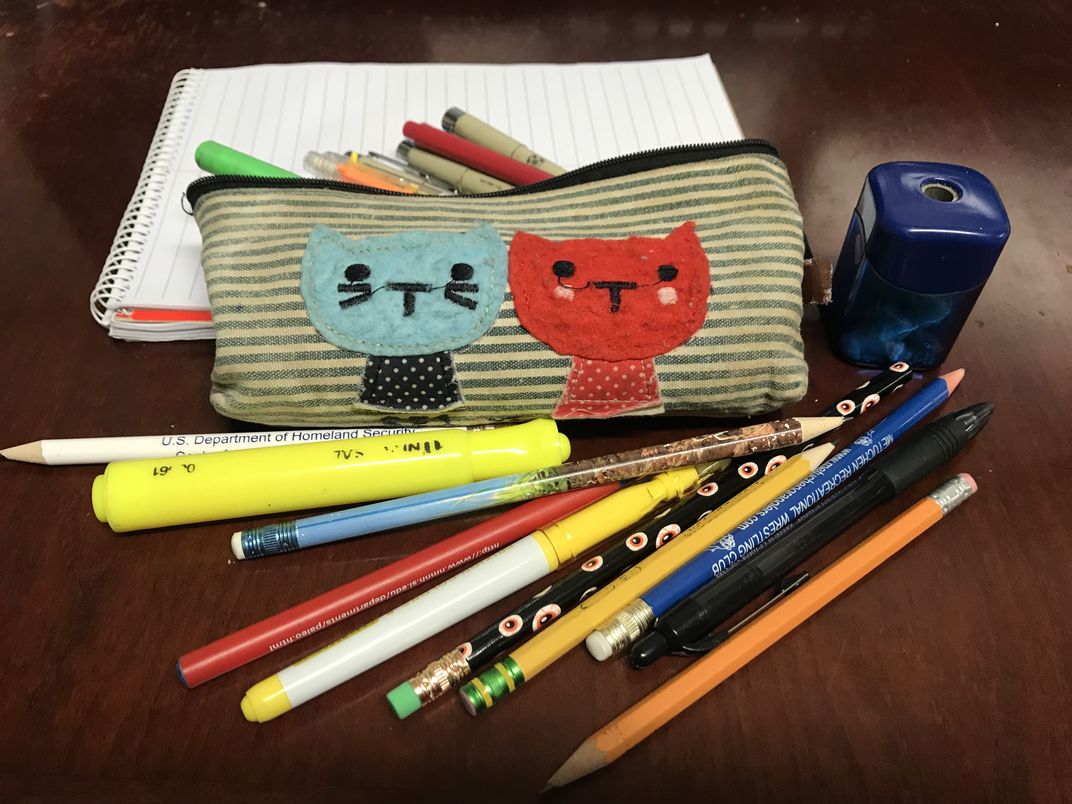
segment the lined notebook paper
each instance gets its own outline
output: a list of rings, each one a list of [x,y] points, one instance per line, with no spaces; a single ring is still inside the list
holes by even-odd
[[[182,71],[175,77],[144,168],[91,301],[93,315],[115,337],[136,340],[212,338],[207,294],[200,266],[200,236],[192,216],[184,210],[183,191],[190,182],[205,174],[194,164],[194,149],[204,140],[213,139],[299,174],[306,151],[374,151],[393,155],[407,119],[438,125],[444,111],[455,105],[483,119],[568,169],[626,153],[686,143],[717,142],[741,138],[740,127],[709,55],[682,59],[562,65],[536,64],[500,65],[450,64],[302,64]]]

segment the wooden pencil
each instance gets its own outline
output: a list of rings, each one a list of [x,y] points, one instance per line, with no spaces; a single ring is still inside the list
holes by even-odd
[[[607,766],[701,698],[915,539],[977,490],[976,482],[968,475],[962,474],[949,480],[829,566],[794,592],[741,628],[737,634],[586,739],[549,780],[545,789],[561,787]]]

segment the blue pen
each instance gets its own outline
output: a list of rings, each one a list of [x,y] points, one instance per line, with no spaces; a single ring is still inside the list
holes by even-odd
[[[509,491],[530,476],[522,473],[480,481],[464,485],[412,495],[330,513],[277,523],[234,533],[231,539],[232,552],[239,559],[255,558],[303,549],[348,538],[484,509],[518,500]]]
[[[389,529],[580,488],[627,480],[680,467],[698,465],[767,450],[787,448],[811,440],[843,423],[843,417],[802,417],[747,426],[595,458],[588,459],[371,504],[332,513],[264,526],[232,534],[231,548],[237,558],[246,559],[287,552]]]
[[[839,487],[946,400],[962,379],[964,370],[958,369],[934,380],[798,484],[742,523],[735,529],[621,610],[587,638],[586,645],[593,657],[602,661],[621,652],[644,634],[654,621],[683,599],[746,557]]]

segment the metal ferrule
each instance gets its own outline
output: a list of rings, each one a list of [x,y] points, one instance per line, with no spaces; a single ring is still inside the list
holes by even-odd
[[[299,550],[296,523],[290,522],[273,524],[249,530],[243,531],[241,538],[242,550],[246,559],[257,558]]]
[[[408,155],[414,144],[412,141],[404,140],[399,143],[396,149],[396,154],[400,159],[408,161]]]
[[[941,484],[935,491],[928,495],[933,500],[938,503],[942,510],[944,515],[948,514],[974,493],[972,485],[958,475]]]
[[[653,623],[655,618],[651,607],[641,599],[637,599],[618,612],[608,621],[601,626],[597,630],[609,643],[613,655],[619,655],[646,633]]]
[[[437,699],[460,684],[463,679],[469,677],[471,670],[460,649],[455,649],[427,666],[407,682],[416,694],[422,707]]]
[[[448,132],[453,132],[458,119],[466,113],[462,110],[456,107],[452,107],[444,113],[442,120],[442,128]]]
[[[463,705],[470,715],[475,715],[489,708],[513,691],[524,682],[524,675],[517,663],[510,657],[507,657],[463,686],[459,692]]]

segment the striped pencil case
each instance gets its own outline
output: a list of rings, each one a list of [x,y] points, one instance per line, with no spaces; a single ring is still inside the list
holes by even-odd
[[[276,425],[352,425],[391,422],[472,424],[541,416],[563,419],[660,414],[742,415],[766,412],[802,398],[808,384],[800,334],[804,243],[800,215],[785,168],[768,142],[749,140],[712,146],[684,146],[611,159],[526,187],[493,194],[451,197],[403,195],[322,180],[211,176],[194,182],[186,192],[203,239],[202,261],[217,335],[211,402],[220,413],[238,419]]]

